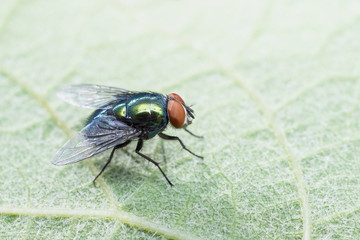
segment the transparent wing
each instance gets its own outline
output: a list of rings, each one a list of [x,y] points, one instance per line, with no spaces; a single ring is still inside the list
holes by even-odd
[[[140,131],[127,125],[124,123],[116,120],[115,116],[106,116],[101,118],[95,119],[79,132],[66,142],[64,146],[58,150],[53,158],[52,163],[55,165],[68,165],[83,160],[117,145],[138,137],[141,133]]]
[[[57,91],[57,96],[68,103],[77,106],[87,108],[101,108],[104,106],[109,104],[114,101],[123,99],[135,93],[119,88],[98,85],[84,84],[79,85],[71,85],[63,88]]]

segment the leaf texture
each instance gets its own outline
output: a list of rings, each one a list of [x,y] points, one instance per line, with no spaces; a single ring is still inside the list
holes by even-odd
[[[0,238],[6,239],[210,239],[360,239],[360,203],[360,106],[360,40],[360,1],[284,1],[178,1],[148,0],[142,1],[92,0],[64,1],[26,0],[3,0],[0,9]],[[145,142],[144,153],[157,160],[175,185],[171,189],[155,167],[134,153],[134,143],[116,153],[113,161],[94,187],[91,182],[102,167],[110,153],[106,152],[79,163],[63,167],[51,165],[52,156],[82,125],[89,111],[66,104],[56,97],[56,90],[67,85],[81,83],[108,85],[136,91],[149,90],[164,93],[178,92],[195,109],[196,117],[189,130],[205,136],[204,141],[194,138],[183,131],[168,128],[167,133],[178,135],[191,150],[204,156],[204,160],[197,159],[182,149],[177,142],[164,142],[157,137]]]

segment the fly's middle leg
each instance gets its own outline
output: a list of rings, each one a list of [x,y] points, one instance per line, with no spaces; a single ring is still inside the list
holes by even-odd
[[[95,182],[99,176],[103,173],[106,168],[110,163],[113,157],[115,150],[123,147],[129,144],[132,141],[128,141],[124,143],[118,145],[113,148],[109,158],[108,160],[102,169],[93,180],[93,183],[95,186]]]
[[[143,144],[143,140],[141,139],[139,139],[135,152],[139,155],[141,156],[155,165],[156,165],[169,184],[170,186],[174,186],[173,185],[161,168],[158,163],[149,157],[140,152],[141,148],[142,150]]]
[[[184,149],[193,155],[201,159],[203,159],[203,156],[198,155],[194,153],[185,146],[179,137],[175,136],[170,136],[163,133],[159,133],[158,136],[166,140],[177,140],[183,148]]]

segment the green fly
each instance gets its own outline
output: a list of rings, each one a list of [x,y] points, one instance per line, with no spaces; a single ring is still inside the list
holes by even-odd
[[[152,92],[135,92],[113,87],[97,85],[81,84],[83,85],[73,85],[61,89],[56,93],[60,98],[69,103],[80,107],[96,109],[89,117],[84,128],[65,143],[65,145],[57,151],[52,161],[53,165],[68,165],[91,157],[99,153],[112,148],[110,155],[106,163],[102,169],[94,179],[93,182],[100,176],[112,160],[115,150],[123,147],[129,144],[132,140],[137,140],[136,153],[147,160],[156,165],[169,184],[173,185],[161,168],[157,162],[140,152],[143,146],[144,141],[152,138],[157,135],[166,140],[177,140],[185,150],[197,157],[202,159],[203,157],[196,154],[189,150],[177,136],[171,136],[163,133],[170,120],[171,125],[176,128],[182,128],[195,137],[200,137],[190,132],[186,127],[191,123],[194,118],[194,111],[188,106],[178,94],[172,93],[165,96],[161,94]]]

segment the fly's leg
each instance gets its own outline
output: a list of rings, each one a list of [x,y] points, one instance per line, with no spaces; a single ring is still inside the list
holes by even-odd
[[[93,180],[93,184],[95,185],[95,182],[97,179],[104,171],[111,161],[113,157],[114,153],[116,149],[121,148],[129,144],[132,141],[128,141],[124,143],[118,145],[113,148],[109,158],[108,160],[102,169],[98,174]]]
[[[183,129],[191,135],[197,138],[205,138],[202,136],[200,136],[193,133],[186,128]]]
[[[201,159],[203,159],[203,157],[194,153],[188,149],[186,147],[183,143],[179,137],[175,136],[170,136],[163,133],[159,133],[158,136],[166,140],[175,140],[179,141],[179,142],[183,148],[184,149],[193,155]]]
[[[143,140],[141,139],[139,139],[138,142],[135,152],[139,155],[141,156],[155,165],[156,165],[169,184],[170,186],[174,186],[173,185],[161,168],[157,162],[153,160],[149,157],[141,153],[140,150],[142,149],[143,145]]]

